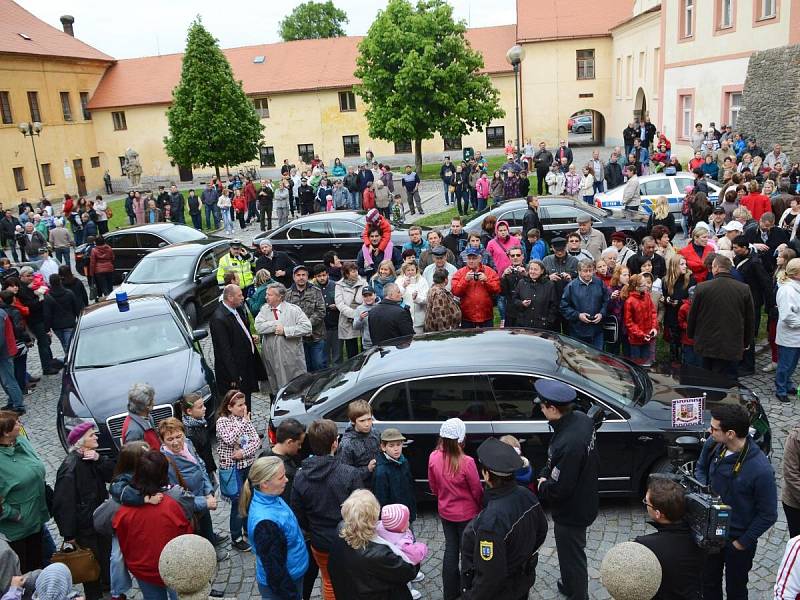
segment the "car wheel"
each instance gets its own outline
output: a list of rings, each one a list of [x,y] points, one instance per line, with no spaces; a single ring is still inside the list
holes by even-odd
[[[625,246],[630,249],[634,253],[638,251],[638,243],[636,239],[634,237],[628,236],[625,240]]]
[[[578,127],[574,132],[578,134],[583,134],[585,131],[586,130],[582,127]]]
[[[675,466],[671,460],[667,458],[663,458],[654,464],[649,474],[676,474],[693,476],[694,471],[696,464],[696,460],[692,459]]]
[[[198,326],[199,320],[199,314],[197,306],[194,302],[191,301],[183,306],[184,313],[185,312],[190,324],[193,328]]]

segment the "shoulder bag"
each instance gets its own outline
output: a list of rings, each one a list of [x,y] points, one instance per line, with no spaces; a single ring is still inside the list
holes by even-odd
[[[80,547],[76,542],[73,550],[66,550],[67,543],[62,543],[60,550],[54,553],[51,560],[55,562],[63,563],[69,568],[72,578],[74,584],[93,582],[98,580],[100,576],[100,566],[94,555],[90,549]]]

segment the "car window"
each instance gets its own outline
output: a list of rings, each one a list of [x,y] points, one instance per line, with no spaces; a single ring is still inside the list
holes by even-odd
[[[546,207],[546,224],[551,225],[572,225],[577,229],[576,219],[580,216],[588,214],[592,217],[595,222],[599,221],[592,214],[573,206],[565,205],[550,205]]]
[[[106,240],[108,245],[115,249],[137,248],[138,246],[136,234],[123,234],[125,233],[107,237]]]
[[[215,256],[213,251],[208,251],[203,254],[197,265],[196,272],[198,273],[204,270],[215,270],[217,266]]]
[[[373,414],[377,420],[390,422],[393,421],[407,421],[411,420],[411,412],[405,382],[390,385],[379,392],[373,399],[371,403]]]
[[[510,228],[521,227],[525,213],[527,209],[521,209],[503,213],[502,215],[498,217],[498,221],[504,220],[508,223]]]
[[[331,237],[326,223],[322,222],[315,222],[313,223],[309,223],[301,224],[291,228],[288,233],[288,239],[318,239]]]
[[[208,238],[206,234],[191,227],[177,225],[166,232],[172,243],[191,241]]]
[[[499,374],[489,376],[489,378],[499,410],[500,420],[545,420],[540,405],[535,403],[536,394],[534,388],[535,378],[527,375]]]
[[[662,195],[666,196],[672,194],[670,182],[667,178],[661,178],[645,182],[640,187],[642,195],[657,196]]]
[[[155,249],[161,247],[161,244],[166,244],[166,241],[159,237],[153,234],[145,233],[139,233],[138,235],[140,248]]]
[[[336,220],[329,223],[332,233],[332,237],[337,238],[360,238],[363,231],[363,227],[353,222],[341,220]]]
[[[677,190],[679,194],[684,194],[684,191],[687,186],[694,186],[694,180],[686,177],[676,177],[674,179],[677,186]]]
[[[472,376],[453,376],[408,381],[408,392],[415,421],[443,421],[449,418],[458,417],[465,421],[484,421],[497,419],[498,411],[487,382],[483,377],[477,380]]]
[[[160,256],[156,254],[150,254],[140,261],[129,275],[126,281],[132,284],[137,283],[142,284],[184,281],[190,277],[194,266],[194,256]]]
[[[559,373],[580,377],[589,391],[597,390],[623,405],[630,405],[635,401],[637,393],[637,384],[632,369],[620,359],[614,356],[600,353],[588,346],[571,338],[561,336],[561,342],[557,347],[557,364]]]
[[[213,254],[217,264],[224,255],[229,253],[230,248],[229,244],[223,244],[223,245],[215,247],[213,251]]]

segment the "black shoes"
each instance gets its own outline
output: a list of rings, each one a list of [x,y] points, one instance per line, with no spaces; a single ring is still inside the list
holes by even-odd
[[[228,535],[223,533],[224,534],[216,534],[214,544],[214,546],[218,546],[225,542],[229,537]]]
[[[251,547],[249,543],[242,537],[238,539],[231,542],[231,546],[237,550],[243,552],[249,551]]]
[[[782,403],[788,403],[791,401],[790,400],[787,395],[777,395],[777,399]]]
[[[572,595],[566,588],[561,579],[557,580],[557,586],[559,593],[563,595],[568,597]]]

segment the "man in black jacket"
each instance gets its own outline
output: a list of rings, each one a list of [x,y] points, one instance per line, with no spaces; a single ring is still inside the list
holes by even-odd
[[[519,310],[514,304],[512,300],[513,293],[521,279],[527,277],[527,273],[524,265],[524,252],[521,247],[515,246],[509,249],[508,253],[511,263],[503,272],[497,274],[500,276],[501,294],[506,300],[505,308],[504,327],[515,327],[519,326],[518,317]]]
[[[588,569],[585,549],[587,528],[595,521],[599,506],[598,483],[598,456],[595,444],[594,423],[590,417],[574,409],[576,394],[574,389],[560,382],[540,378],[534,385],[538,397],[536,401],[554,431],[548,450],[548,458],[538,480],[539,498],[550,503],[554,525],[554,533],[561,576],[558,586],[560,592],[572,600],[588,600]]]
[[[307,183],[307,179],[304,177],[299,181],[301,182],[295,193],[301,214],[302,215],[310,214],[314,212],[314,200],[315,196],[314,189]]]
[[[20,223],[19,219],[13,216],[12,212],[6,209],[4,217],[0,221],[0,242],[5,250],[10,245],[12,256],[15,262],[19,262],[16,246],[16,226],[21,224]]]
[[[455,194],[450,192],[450,187],[453,183],[453,179],[455,172],[455,168],[452,163],[449,156],[445,156],[444,161],[441,167],[439,176],[443,183],[445,202],[445,206],[449,206],[451,202],[455,203]]]
[[[463,231],[463,224],[460,217],[453,217],[451,221],[450,231],[447,236],[444,237],[442,244],[453,253],[459,263],[460,263],[460,253],[466,248],[468,241],[468,237],[467,233]],[[458,264],[455,266],[463,266]]]
[[[533,157],[537,178],[537,194],[542,195],[546,193],[545,178],[549,171],[554,159],[552,153],[547,149],[544,141],[539,142],[539,148]]]
[[[389,283],[384,286],[384,299],[370,310],[368,322],[370,337],[373,347],[387,340],[399,337],[414,335],[413,323],[409,310],[401,306],[402,293],[397,285],[393,283]]]
[[[44,315],[44,304],[29,286],[33,280],[33,269],[27,265],[21,269],[19,278],[21,283],[17,295],[21,302],[29,309],[28,321],[28,327],[36,338],[41,367],[43,374],[48,375],[58,374],[59,368],[55,368],[50,347],[50,339],[45,328]]]
[[[639,134],[639,130],[635,128],[633,123],[629,123],[627,127],[622,131],[625,153],[626,158],[630,154],[633,147],[633,141],[637,138]]]
[[[535,228],[541,232],[543,229],[538,213],[539,203],[539,198],[535,196],[531,196],[527,198],[527,210],[523,218],[521,236],[522,240],[527,240],[527,234],[530,229]]]
[[[172,223],[185,224],[184,209],[184,203],[185,201],[183,195],[178,190],[176,185],[172,184],[170,189],[168,202],[170,209],[170,219]]]
[[[695,543],[688,525],[684,519],[686,511],[685,489],[676,482],[666,479],[650,479],[644,501],[651,524],[658,532],[637,537],[635,541],[647,547],[656,555],[662,570],[661,584],[653,600],[699,600],[702,596],[702,579],[704,556],[703,552]]]
[[[775,253],[778,247],[789,242],[790,234],[788,230],[781,228],[775,226],[775,214],[768,212],[762,215],[759,220],[758,227],[750,230],[746,235],[746,239],[748,243],[753,245],[764,267],[771,277],[777,267]]]
[[[274,279],[287,287],[291,286],[292,280],[292,271],[295,265],[287,253],[273,250],[273,246],[269,240],[264,239],[259,242],[259,247],[261,254],[256,261],[255,266],[256,271],[263,269],[267,270]]]
[[[666,274],[666,264],[664,258],[655,252],[656,246],[655,240],[650,236],[645,236],[642,240],[639,252],[629,258],[627,264],[631,274],[639,274],[641,271],[641,265],[646,260],[650,260],[653,268],[652,272],[655,278],[663,278]]]
[[[274,191],[272,187],[272,181],[262,179],[260,188],[257,197],[257,206],[261,231],[272,230],[272,212],[274,195]],[[265,227],[265,217],[266,219],[266,230]]]
[[[621,166],[618,161],[619,157],[619,153],[615,150],[611,153],[609,161],[606,164],[604,171],[605,178],[606,190],[611,190],[623,184],[624,183],[624,179]]]
[[[747,236],[739,235],[732,242],[732,248],[734,255],[733,263],[745,282],[750,288],[754,309],[754,339],[758,337],[759,327],[763,308],[769,314],[775,306],[775,295],[773,282],[760,257],[755,251],[750,249]],[[745,349],[740,368],[739,375],[753,374],[755,368],[755,352],[754,345],[752,344]]]

